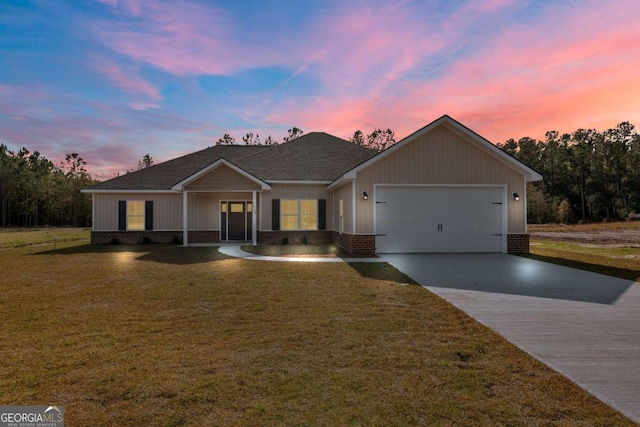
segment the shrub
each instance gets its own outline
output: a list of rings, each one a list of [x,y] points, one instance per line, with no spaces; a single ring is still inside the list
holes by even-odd
[[[142,240],[142,243],[145,244],[150,244],[152,241],[150,236],[144,236]]]
[[[116,237],[115,237],[111,239],[109,244],[114,245],[119,245],[120,243],[119,239]]]
[[[572,206],[568,200],[564,199],[559,203],[558,207],[557,220],[562,223],[568,224],[573,222],[573,217]]]
[[[181,242],[178,236],[174,236],[171,242],[173,244],[181,244]]]
[[[308,243],[308,240],[306,236],[303,236],[302,240],[302,244],[305,245],[309,244]]]
[[[285,236],[285,237],[282,238],[281,243],[283,245],[288,245],[289,243],[289,238]]]

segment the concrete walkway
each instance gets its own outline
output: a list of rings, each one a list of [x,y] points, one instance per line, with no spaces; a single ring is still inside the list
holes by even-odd
[[[290,262],[327,262],[334,263],[345,262],[352,263],[363,262],[367,263],[382,262],[387,262],[383,259],[379,258],[351,258],[329,257],[311,257],[303,256],[299,257],[269,256],[257,255],[243,251],[239,245],[221,245],[219,248],[219,252],[232,257],[254,260],[265,261]]]
[[[381,257],[430,290],[497,332],[508,340],[635,421],[640,423],[640,284],[625,280],[505,254],[394,254]]]

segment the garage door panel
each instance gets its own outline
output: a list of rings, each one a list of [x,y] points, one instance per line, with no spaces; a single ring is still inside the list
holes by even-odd
[[[376,192],[376,246],[378,252],[502,252],[504,243],[503,231],[505,222],[503,204],[505,191],[503,187],[377,187]]]

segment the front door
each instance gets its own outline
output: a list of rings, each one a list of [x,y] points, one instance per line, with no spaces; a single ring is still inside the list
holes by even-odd
[[[234,201],[224,202],[221,203],[221,241],[246,241],[252,239],[252,203],[244,201]]]

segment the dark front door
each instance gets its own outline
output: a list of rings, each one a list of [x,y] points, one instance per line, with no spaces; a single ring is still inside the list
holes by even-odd
[[[228,202],[228,240],[238,240],[242,241],[246,240],[246,217],[245,202]]]
[[[252,202],[245,201],[233,202],[222,201],[221,206],[221,241],[245,241],[253,239],[252,220],[253,210]]]

